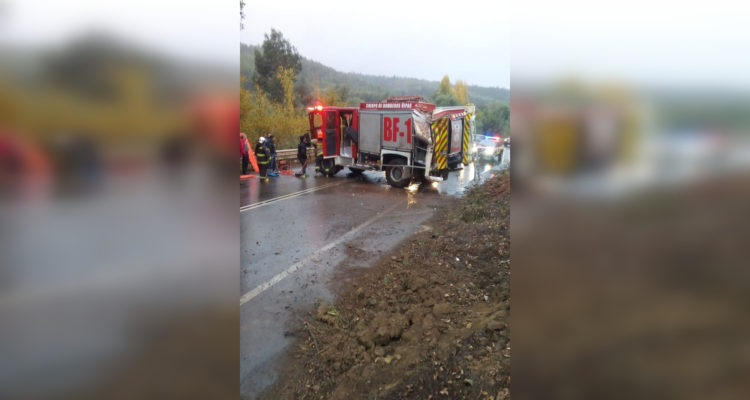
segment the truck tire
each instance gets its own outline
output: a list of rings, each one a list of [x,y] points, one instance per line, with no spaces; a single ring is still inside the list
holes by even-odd
[[[401,188],[406,187],[409,183],[411,179],[411,168],[406,167],[405,159],[397,158],[390,161],[390,164],[399,164],[402,166],[394,166],[386,168],[386,177],[387,181],[390,185],[394,187]]]
[[[350,173],[349,177],[360,177],[363,173],[364,171],[361,169],[353,168],[349,168],[350,172]]]

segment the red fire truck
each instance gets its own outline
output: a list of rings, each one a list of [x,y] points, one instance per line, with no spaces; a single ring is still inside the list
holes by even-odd
[[[359,107],[321,106],[309,107],[310,135],[323,145],[323,171],[332,176],[346,166],[357,175],[365,170],[383,170],[390,185],[400,188],[408,185],[412,178],[439,181],[448,176],[448,131],[446,123],[450,118],[439,118],[440,126],[434,125],[433,116],[435,105],[425,102],[421,96],[389,97],[385,102],[362,102]],[[466,113],[445,113],[445,115],[457,115],[454,120],[461,121],[455,132],[462,131]],[[459,136],[459,148],[462,143]]]

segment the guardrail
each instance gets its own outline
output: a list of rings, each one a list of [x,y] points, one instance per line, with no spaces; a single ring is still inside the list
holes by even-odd
[[[296,160],[297,156],[297,149],[284,149],[280,150],[277,150],[277,160]],[[310,147],[308,150],[308,160],[314,160],[315,156],[314,148]]]

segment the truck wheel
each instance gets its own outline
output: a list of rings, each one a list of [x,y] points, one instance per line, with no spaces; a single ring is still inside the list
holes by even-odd
[[[361,169],[353,168],[349,168],[350,172],[350,177],[358,177],[362,175],[363,174],[363,170]]]
[[[386,178],[388,183],[393,187],[402,188],[408,185],[409,181],[410,183],[411,173],[410,168],[406,167],[406,163],[404,159],[396,158],[389,163],[394,164],[400,164],[400,166],[396,166],[388,167],[386,171]]]

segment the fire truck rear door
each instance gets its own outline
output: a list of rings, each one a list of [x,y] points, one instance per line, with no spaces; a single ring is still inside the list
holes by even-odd
[[[451,121],[450,149],[449,154],[454,154],[460,152],[462,148],[463,130],[463,118],[458,118]]]
[[[336,111],[325,111],[325,141],[324,156],[334,156],[339,154],[339,150],[338,146],[340,141],[339,122],[339,118]]]

